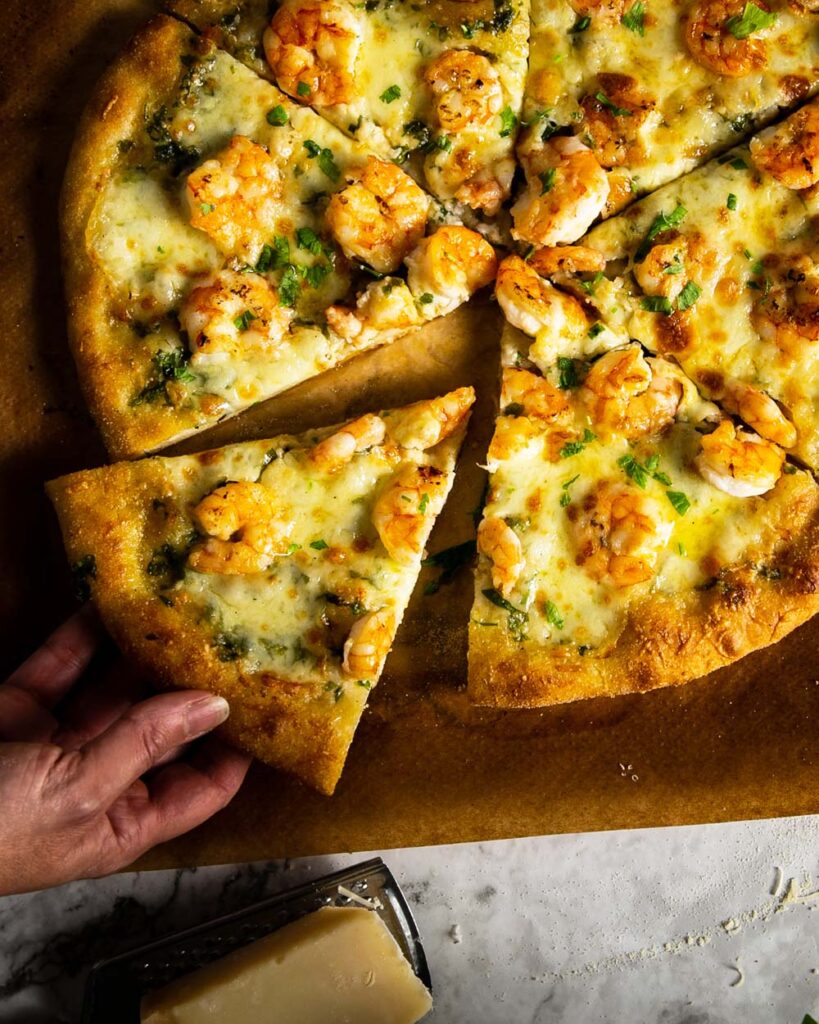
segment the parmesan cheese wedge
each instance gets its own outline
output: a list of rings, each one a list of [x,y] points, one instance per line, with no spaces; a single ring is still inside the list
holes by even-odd
[[[416,1024],[432,1007],[431,995],[415,974],[379,915],[365,909],[325,907],[143,998],[141,1024],[203,1024],[207,1022],[257,1024]]]

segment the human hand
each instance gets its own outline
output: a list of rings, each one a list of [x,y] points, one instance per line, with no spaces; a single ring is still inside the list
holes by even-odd
[[[211,736],[180,759],[180,748],[216,727],[228,717],[228,704],[221,698],[197,690],[168,693],[140,700],[142,686],[120,661],[116,676],[81,682],[103,638],[102,627],[89,607],[67,620],[0,688],[0,894],[29,891],[84,877],[96,877],[120,870],[153,846],[192,829],[228,804],[240,786],[251,759]]]

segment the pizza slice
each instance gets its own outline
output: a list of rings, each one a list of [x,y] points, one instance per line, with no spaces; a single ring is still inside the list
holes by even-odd
[[[513,208],[516,238],[538,246],[572,243],[585,232],[599,215],[609,216],[637,198],[686,173],[819,89],[819,53],[813,43],[819,22],[815,4],[801,2],[768,4],[765,0],[679,0],[663,3],[639,0],[532,0],[530,58],[518,152],[528,182]]]
[[[297,102],[312,106],[341,130],[410,167],[434,194],[462,216],[470,209],[493,217],[509,194],[515,167],[513,151],[527,67],[529,0],[436,0],[432,3],[394,3],[390,0],[284,0],[272,10],[267,0],[254,0],[238,5],[232,0],[173,0],[172,9],[262,75],[269,77]]]
[[[342,426],[238,444],[196,455],[125,462],[64,477],[48,484],[75,576],[92,597],[108,629],[127,657],[168,686],[203,688],[222,694],[232,705],[224,735],[266,763],[289,771],[326,794],[333,792],[370,689],[376,684],[419,573],[424,547],[449,492],[474,395],[472,388],[388,412],[365,415]]]
[[[451,311],[494,277],[495,251],[479,234],[457,224],[443,224],[441,208],[400,168],[372,152],[173,19],[160,17],[146,26],[100,84],[80,126],[63,193],[63,235],[71,342],[88,402],[113,456],[133,456],[162,447]]]
[[[550,366],[527,358],[531,338],[507,326],[500,412],[488,456],[491,486],[478,535],[479,558],[469,640],[469,692],[474,703],[504,707],[533,707],[684,683],[776,641],[819,610],[819,489],[810,474],[787,461],[783,449],[703,399],[676,363],[646,353],[636,342],[609,349],[593,359],[558,356]]]
[[[758,434],[782,446],[814,469],[819,468],[819,424],[815,415],[819,398],[819,251],[815,230],[819,219],[819,101],[812,101],[776,126],[641,201],[591,231],[578,246],[539,251],[530,260],[529,269],[551,274],[551,281],[566,290],[613,331],[638,340],[649,350],[676,360],[704,393],[734,414],[740,415]],[[521,322],[507,299],[513,322]]]

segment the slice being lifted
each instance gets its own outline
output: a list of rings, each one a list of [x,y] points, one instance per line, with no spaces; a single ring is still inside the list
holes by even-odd
[[[475,703],[507,707],[546,705],[603,695],[615,695],[686,682],[780,638],[819,610],[819,489],[810,474],[784,462],[784,450],[731,420],[705,400],[674,363],[645,355],[636,343],[612,349],[594,361],[558,356],[551,365],[528,360],[530,338],[508,326],[504,339],[505,368],[500,413],[489,452],[490,490],[479,534],[476,597],[470,624],[470,694]]]
[[[819,468],[819,424],[815,415],[819,398],[819,248],[815,231],[819,220],[819,101],[812,101],[780,124],[671,185],[667,186],[592,230],[579,246],[536,253],[531,264],[552,273],[552,280],[581,298],[590,316],[609,324],[609,331],[586,343],[598,347],[612,332],[639,340],[648,350],[677,360],[700,389],[730,412],[739,415],[762,436],[783,446],[815,469]],[[511,303],[506,304],[513,323],[527,328]],[[572,256],[579,274],[565,267]]]
[[[292,102],[275,87],[174,20],[159,17],[148,25],[103,79],[80,127],[63,194],[63,222],[72,345],[87,398],[112,454],[131,457],[157,448],[273,395],[453,309],[495,276],[495,251],[479,234],[457,225],[440,226],[440,208],[395,164],[379,159],[310,110]]]
[[[451,487],[456,459],[475,394],[470,387],[380,415],[368,414],[342,427],[234,445],[198,455],[127,462],[64,477],[48,485],[75,573],[88,588],[111,634],[128,657],[169,686],[208,688],[230,700],[231,716],[223,730],[232,741],[269,764],[286,769],[328,795],[334,789],[371,686],[377,682],[418,575],[425,544]]]
[[[527,65],[529,0],[436,0],[430,3],[395,3],[390,0],[282,0],[271,19],[268,0],[174,0],[171,7],[261,74],[269,76],[298,102],[310,105],[346,133],[401,162],[406,161],[439,199],[494,216],[509,193],[514,169],[513,151]]]
[[[768,4],[763,0],[666,0],[532,0],[530,58],[523,113],[525,125],[518,150],[529,184],[513,209],[516,237],[539,246],[573,242],[583,234],[599,214],[610,215],[641,195],[685,174],[759,125],[773,120],[782,109],[792,108],[819,88],[819,53],[814,40],[819,23],[816,5],[805,2]]]

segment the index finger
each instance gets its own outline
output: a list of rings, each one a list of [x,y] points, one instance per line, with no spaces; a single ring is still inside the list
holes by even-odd
[[[98,649],[104,630],[92,607],[87,605],[72,616],[52,633],[40,648],[36,651],[14,671],[0,687],[0,700],[6,687],[14,687],[27,693],[43,708],[51,709],[59,702],[77,681]]]

